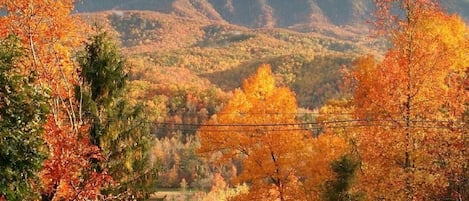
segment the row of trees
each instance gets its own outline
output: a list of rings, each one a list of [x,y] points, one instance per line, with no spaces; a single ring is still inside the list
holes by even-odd
[[[199,130],[201,145],[200,152],[220,167],[234,160],[241,164],[242,170],[234,179],[235,183],[249,183],[249,192],[236,196],[235,200],[405,200],[469,200],[468,144],[466,115],[468,99],[467,76],[469,44],[468,29],[460,17],[444,13],[435,0],[375,0],[377,7],[376,31],[378,35],[384,37],[391,44],[381,62],[369,55],[357,59],[347,77],[351,93],[351,99],[331,102],[321,109],[317,124],[322,126],[324,132],[317,137],[305,132],[296,118],[297,108],[293,92],[285,88],[276,88],[269,66],[261,66],[256,74],[244,81],[241,90],[237,90],[222,111]]]
[[[141,107],[137,104],[130,104],[124,95],[128,89],[126,85],[128,79],[126,62],[119,53],[117,47],[106,33],[98,32],[85,41],[85,31],[91,31],[75,17],[71,16],[74,0],[42,1],[15,1],[1,0],[0,9],[7,11],[0,19],[0,80],[1,84],[0,95],[0,161],[0,200],[67,200],[147,198],[156,175],[155,168],[149,154],[152,138]]]

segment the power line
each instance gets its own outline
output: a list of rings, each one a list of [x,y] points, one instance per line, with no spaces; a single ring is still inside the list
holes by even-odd
[[[207,129],[202,126],[201,128],[192,126],[192,127],[183,126],[186,124],[179,124],[180,127],[175,126],[167,127],[160,128],[160,129],[170,131],[190,131],[194,132],[198,131],[205,132],[234,132],[232,133],[241,132],[260,132],[258,131],[267,132],[276,132],[299,131],[319,131],[325,129],[337,129],[360,128],[367,128],[374,127],[378,128],[397,129],[401,128],[402,129],[408,128],[413,129],[451,129],[468,130],[468,128],[464,126],[453,127],[432,125],[411,126],[407,127],[395,125],[383,124],[359,124],[343,125],[325,126],[303,127],[286,128],[264,127],[253,125],[249,125],[251,129],[240,129],[240,127],[233,126],[227,127],[230,125],[222,125],[225,127],[207,127],[210,129]],[[244,128],[248,125],[243,125]]]
[[[425,120],[424,119],[418,120],[390,119],[352,119],[336,120],[305,122],[281,123],[256,123],[252,124],[244,123],[195,123],[163,122],[145,121],[141,119],[130,119],[124,120],[116,118],[109,118],[104,121],[114,122],[121,121],[128,122],[133,122],[153,125],[159,129],[169,131],[191,131],[193,132],[201,130],[205,132],[242,132],[259,130],[264,131],[284,132],[289,131],[306,131],[328,129],[338,129],[375,127],[380,128],[389,128],[432,129],[458,129],[469,130],[464,121],[443,119]],[[93,120],[96,118],[90,117],[83,118],[83,120]],[[408,126],[400,124],[402,124],[409,122],[413,125]]]
[[[366,123],[365,125],[373,126],[372,122],[377,122],[404,123],[408,122],[415,123],[436,123],[459,124],[465,124],[461,121],[439,120],[413,120],[409,121],[403,120],[398,120],[378,119],[372,120],[374,119],[351,119],[349,120],[336,120],[316,122],[309,122],[287,123],[258,123],[254,124],[238,123],[220,124],[202,124],[204,123],[199,124],[187,123],[165,122],[150,122],[150,123],[158,125],[188,126],[201,127],[272,127],[281,126],[279,127],[288,126],[304,126],[309,125],[324,126],[330,124],[361,123]],[[404,127],[403,125],[399,127]]]
[[[403,123],[409,122],[412,123],[436,123],[459,124],[465,124],[465,122],[460,120],[434,119],[407,120],[403,119],[354,119],[332,120],[320,121],[306,122],[284,123],[279,122],[267,123],[255,123],[251,124],[243,123],[231,123],[227,124],[219,123],[210,123],[212,124],[204,123],[178,123],[175,121],[171,121],[159,122],[137,119],[130,119],[110,118],[106,118],[105,121],[113,122],[117,121],[121,121],[145,123],[164,125],[169,124],[173,125],[196,126],[214,126],[218,127],[231,126],[288,126],[314,125],[324,125],[328,124],[349,123],[363,122],[366,123],[380,122]],[[83,120],[96,120],[97,118],[90,117],[80,118]],[[63,119],[68,119],[67,117]]]

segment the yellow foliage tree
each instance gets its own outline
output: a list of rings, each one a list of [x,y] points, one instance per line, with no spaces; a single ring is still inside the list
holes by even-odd
[[[296,119],[297,113],[297,107],[294,94],[287,88],[275,86],[275,80],[268,65],[262,65],[256,73],[243,82],[242,90],[236,90],[231,99],[219,114],[215,116],[205,125],[200,129],[199,134],[201,141],[199,152],[209,157],[218,152],[217,162],[229,162],[233,160],[238,160],[242,162],[242,172],[234,179],[240,183],[247,182],[251,185],[249,193],[237,196],[235,200],[311,200],[312,186],[318,187],[327,177],[317,176],[328,171],[330,160],[319,157],[325,152],[331,152],[326,147],[332,144],[343,144],[343,140],[338,142],[331,138],[325,138],[312,139],[311,134],[301,127],[301,123]]]
[[[360,129],[358,137],[359,151],[363,161],[361,181],[361,185],[372,200],[438,200],[459,197],[461,192],[457,186],[461,186],[462,172],[467,166],[467,154],[464,148],[464,132],[460,124],[469,96],[463,84],[469,62],[468,29],[462,20],[457,16],[450,16],[442,12],[436,3],[426,0],[377,0],[380,19],[378,25],[388,29],[383,29],[392,46],[387,52],[383,61],[377,62],[370,55],[357,60],[352,74],[356,82],[354,96],[355,118],[365,120],[367,125]],[[405,15],[401,18],[392,15],[392,7],[401,9]]]

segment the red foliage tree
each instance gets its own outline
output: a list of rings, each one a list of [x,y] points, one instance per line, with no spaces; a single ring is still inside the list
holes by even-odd
[[[50,157],[44,163],[43,170],[41,174],[42,182],[44,186],[44,191],[42,194],[42,200],[74,200],[97,199],[100,194],[100,188],[111,181],[111,177],[102,172],[98,173],[93,170],[91,160],[101,161],[104,160],[97,146],[93,146],[90,142],[88,133],[89,126],[85,125],[81,126],[78,133],[73,132],[70,127],[66,126],[58,127],[50,118],[45,127],[47,131],[44,135],[44,139],[48,142]]]

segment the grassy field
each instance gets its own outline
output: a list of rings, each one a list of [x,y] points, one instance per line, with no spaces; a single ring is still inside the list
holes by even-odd
[[[200,192],[199,190],[189,189],[183,190],[185,189],[175,188],[168,188],[166,189],[158,189],[158,191],[152,195],[149,201],[181,201],[192,200],[193,196],[198,192]]]

